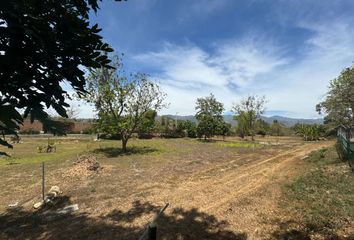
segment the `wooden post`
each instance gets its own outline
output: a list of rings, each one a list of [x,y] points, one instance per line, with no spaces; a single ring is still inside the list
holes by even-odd
[[[44,202],[45,198],[45,165],[43,161],[42,163],[42,199]]]
[[[155,222],[154,222],[150,224],[149,223],[148,230],[148,240],[156,240],[157,238],[157,226]]]
[[[152,221],[145,230],[144,232],[139,239],[139,240],[143,240],[147,235],[147,239],[150,240],[156,240],[157,238],[157,226],[156,222],[158,218],[159,218],[169,205],[169,203],[166,203],[166,204],[154,218]]]

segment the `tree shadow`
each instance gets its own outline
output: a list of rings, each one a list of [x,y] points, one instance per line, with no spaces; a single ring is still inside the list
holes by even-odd
[[[105,157],[112,158],[120,156],[139,155],[146,154],[158,151],[159,150],[154,148],[148,147],[139,147],[136,146],[132,147],[128,147],[126,152],[125,152],[120,148],[109,147],[105,148],[101,148],[93,150],[93,153],[99,154],[103,154]]]
[[[277,221],[277,229],[270,235],[275,239],[288,240],[286,239],[299,240],[311,240],[312,238],[311,236],[315,234],[317,235],[321,235],[321,239],[332,240],[354,240],[354,235],[346,236],[341,236],[331,230],[325,230],[317,226],[306,224],[304,227],[301,223],[292,220],[288,221]]]
[[[144,231],[144,227],[136,227],[149,224],[146,217],[158,212],[162,206],[157,206],[147,202],[135,201],[132,208],[126,211],[115,210],[103,216],[94,218],[84,212],[80,212],[66,214],[59,218],[47,218],[52,215],[54,210],[45,209],[35,212],[26,210],[22,208],[10,209],[0,216],[0,239],[106,239],[118,239],[123,240],[138,239]],[[246,233],[235,233],[226,229],[228,224],[224,221],[219,221],[215,216],[204,213],[196,209],[192,209],[188,210],[180,208],[168,209],[168,213],[161,215],[158,221],[158,230],[157,232],[159,240],[181,239],[190,240],[196,239],[225,240],[243,240],[247,239]],[[71,204],[70,198],[64,196],[60,205]],[[140,221],[140,224],[135,224],[135,221]]]
[[[198,142],[207,143],[214,143],[218,141],[220,141],[215,139],[210,138],[206,139],[202,138],[198,138],[196,139]]]
[[[159,218],[157,222],[158,226],[158,239],[166,240],[185,239],[192,239],[229,240],[246,240],[248,236],[244,233],[235,233],[225,228],[229,225],[226,221],[219,221],[215,216],[202,212],[195,208],[188,210],[181,208],[174,208],[169,210],[168,209],[168,214],[163,213]],[[135,201],[132,208],[125,212],[118,210],[113,211],[104,217],[109,218],[114,221],[121,222],[130,223],[144,215],[158,212],[162,208],[147,202],[143,203],[139,201]]]

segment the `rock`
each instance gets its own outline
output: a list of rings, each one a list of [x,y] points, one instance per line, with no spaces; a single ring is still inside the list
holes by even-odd
[[[56,193],[57,195],[62,194],[62,190],[61,192],[60,189],[58,186],[52,186],[49,191],[49,193]]]
[[[8,205],[8,207],[13,208],[18,206],[19,202],[17,201],[14,203],[12,203]]]
[[[40,202],[39,202],[35,204],[34,203],[34,208],[37,209],[43,206],[44,202],[42,201]]]
[[[45,201],[46,203],[50,202],[55,199],[58,195],[62,194],[62,192],[58,186],[52,186],[48,192],[47,194],[46,192]]]

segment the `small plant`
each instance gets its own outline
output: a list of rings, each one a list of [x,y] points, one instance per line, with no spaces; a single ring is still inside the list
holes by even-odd
[[[37,146],[37,149],[38,153],[42,153],[42,152],[44,148],[43,146]]]
[[[327,148],[323,148],[319,150],[320,158],[324,158],[327,150]]]
[[[56,152],[55,140],[54,142],[54,140],[50,140],[48,137],[48,144],[44,146],[37,146],[37,149],[38,153],[42,153],[44,152],[48,153],[52,152]]]

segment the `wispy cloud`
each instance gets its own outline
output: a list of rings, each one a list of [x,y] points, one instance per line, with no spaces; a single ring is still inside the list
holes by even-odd
[[[351,64],[354,47],[354,32],[350,30],[349,25],[340,21],[336,21],[329,24],[325,23],[321,24],[307,23],[303,22],[298,26],[312,32],[311,38],[306,39],[302,47],[303,54],[300,58],[294,59],[286,57],[284,53],[286,49],[267,39],[260,40],[255,37],[248,37],[241,40],[231,40],[216,44],[212,52],[208,52],[192,44],[182,46],[166,43],[160,51],[146,53],[137,55],[135,59],[139,64],[143,64],[154,70],[153,77],[159,80],[169,96],[168,100],[172,103],[165,113],[182,112],[186,114],[193,114],[195,99],[212,92],[224,103],[227,110],[231,107],[231,103],[249,94],[266,95],[269,100],[268,107],[269,111],[275,110],[287,112],[294,117],[317,117],[314,107],[321,99],[326,91],[329,80],[337,76],[342,68]]]
[[[162,86],[169,96],[168,99],[171,103],[170,109],[165,112],[176,111],[186,114],[194,114],[194,105],[196,98],[204,96],[212,92],[221,100],[224,102],[227,110],[231,108],[231,102],[249,93],[243,90],[248,89],[257,84],[256,77],[273,71],[280,66],[287,64],[288,60],[282,56],[280,49],[268,43],[262,43],[255,41],[252,37],[239,42],[235,41],[229,41],[215,45],[214,53],[209,53],[194,45],[183,46],[179,46],[168,43],[167,42],[160,52],[152,52],[141,54],[134,57],[137,62],[155,70],[153,77],[161,82]]]

